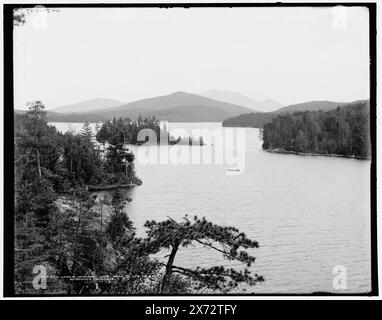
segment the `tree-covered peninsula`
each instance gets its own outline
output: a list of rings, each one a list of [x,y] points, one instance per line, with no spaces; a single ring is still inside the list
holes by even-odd
[[[273,118],[271,122],[265,124],[261,132],[263,143],[262,147],[266,150],[281,152],[288,152],[337,155],[362,158],[368,158],[371,156],[370,139],[370,122],[369,101],[360,101],[325,112],[323,111],[313,111],[289,113],[279,115]]]

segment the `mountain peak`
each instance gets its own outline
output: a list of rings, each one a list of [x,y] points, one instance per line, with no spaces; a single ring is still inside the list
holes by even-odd
[[[206,97],[217,100],[243,106],[252,110],[253,111],[261,111],[266,112],[275,110],[281,107],[282,105],[276,101],[271,99],[266,99],[261,101],[257,101],[252,98],[240,93],[234,91],[223,89],[209,89],[211,90],[204,91],[199,94]]]
[[[189,95],[191,94],[184,91],[177,91],[175,92],[174,92],[168,95],[171,96],[180,96],[185,95]]]

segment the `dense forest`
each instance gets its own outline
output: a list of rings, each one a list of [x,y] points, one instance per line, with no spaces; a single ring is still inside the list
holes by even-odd
[[[89,124],[85,123],[82,131],[79,135],[72,132],[63,134],[56,131],[55,127],[47,125],[46,115],[41,102],[36,102],[31,105],[31,110],[23,115],[15,114],[15,125],[16,159],[28,168],[33,166],[36,161],[39,177],[42,178],[44,172],[59,190],[65,191],[77,186],[83,187],[88,184],[97,185],[101,183],[139,183],[139,179],[135,176],[134,167],[134,155],[120,143],[109,143],[108,151],[104,161],[100,150],[94,147],[92,140],[92,132]]]
[[[369,123],[370,119],[369,108],[369,101],[361,101],[341,107],[326,112],[322,111],[300,112],[284,114],[276,117],[269,123],[265,124],[261,133],[263,140],[263,148],[269,150],[279,149],[279,151],[306,153],[331,154],[364,158],[368,158],[371,156],[370,145],[370,132]]]
[[[28,104],[30,109],[23,115],[15,114],[14,142],[15,146],[15,209],[14,213],[15,233],[14,263],[15,294],[74,294],[78,295],[101,294],[111,294],[115,295],[169,293],[211,292],[228,292],[242,283],[253,285],[264,280],[262,276],[250,273],[249,268],[256,259],[246,251],[258,247],[258,242],[249,239],[236,228],[219,226],[202,218],[185,216],[181,222],[170,219],[161,222],[149,221],[145,224],[147,236],[139,239],[135,234],[135,228],[126,211],[126,195],[122,189],[116,189],[102,196],[88,191],[86,187],[89,183],[115,183],[138,182],[134,168],[134,155],[121,144],[122,135],[116,123],[107,122],[103,128],[109,128],[107,139],[110,143],[107,154],[103,156],[92,141],[90,126],[85,123],[81,134],[57,132],[55,128],[48,125],[43,104],[39,100]],[[221,266],[191,268],[175,265],[175,256],[180,254],[179,249],[197,244],[218,252],[228,259],[240,261],[245,268],[239,271]],[[163,263],[153,257],[163,250],[169,252],[167,263]],[[107,215],[104,207],[110,209]],[[41,274],[44,269],[47,275]]]
[[[97,132],[96,137],[97,141],[101,143],[105,143],[106,142],[114,144],[120,144],[124,143],[133,144],[137,144],[138,140],[138,132],[143,129],[150,129],[154,131],[157,137],[157,142],[159,142],[160,134],[160,129],[159,121],[154,117],[146,117],[144,118],[139,114],[137,121],[133,121],[129,118],[123,118],[121,117],[117,119],[109,120],[105,121]]]

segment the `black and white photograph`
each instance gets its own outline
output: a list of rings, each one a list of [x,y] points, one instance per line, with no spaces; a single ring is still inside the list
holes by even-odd
[[[183,296],[323,296],[336,295],[374,296],[378,294],[376,232],[376,15],[375,4],[254,4],[154,4],[92,3],[13,4],[3,6],[5,56],[3,125],[5,129],[4,192],[4,241],[8,243],[4,265],[7,294],[14,297]],[[235,306],[225,306],[223,312],[235,315]]]

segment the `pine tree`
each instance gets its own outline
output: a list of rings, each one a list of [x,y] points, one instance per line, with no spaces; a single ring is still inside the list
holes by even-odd
[[[83,125],[81,132],[82,137],[83,137],[90,141],[92,140],[93,134],[91,127],[89,123],[89,122],[86,121]]]
[[[113,212],[111,216],[111,220],[106,229],[106,233],[113,243],[117,244],[129,237],[133,235],[133,226],[131,221],[127,215],[124,211],[124,209],[126,202],[122,198],[122,194],[120,189],[118,189],[114,192],[112,202],[113,208]]]
[[[27,102],[28,110],[26,114],[28,120],[27,125],[27,129],[30,134],[30,147],[34,150],[36,154],[37,166],[40,180],[42,176],[41,168],[40,155],[41,153],[39,149],[39,144],[40,140],[46,131],[46,124],[47,124],[45,108],[44,104],[40,101],[36,101],[32,102]]]
[[[169,293],[169,284],[174,273],[180,274],[193,280],[197,289],[205,288],[227,292],[235,288],[241,283],[246,283],[254,286],[257,282],[264,281],[263,277],[256,274],[253,276],[247,268],[242,271],[237,271],[233,269],[228,269],[222,266],[217,266],[205,269],[200,267],[193,269],[178,266],[174,265],[175,257],[181,247],[187,247],[194,244],[198,244],[221,253],[224,257],[230,260],[236,260],[249,267],[256,259],[247,253],[247,251],[239,249],[258,248],[258,243],[247,238],[244,233],[233,227],[224,227],[209,222],[204,218],[199,220],[196,215],[191,222],[186,215],[183,222],[177,222],[171,218],[162,222],[150,221],[146,222],[145,227],[149,228],[147,237],[144,241],[143,250],[155,254],[165,248],[170,250],[170,254],[167,262],[165,265],[165,273],[161,284],[160,293]]]

